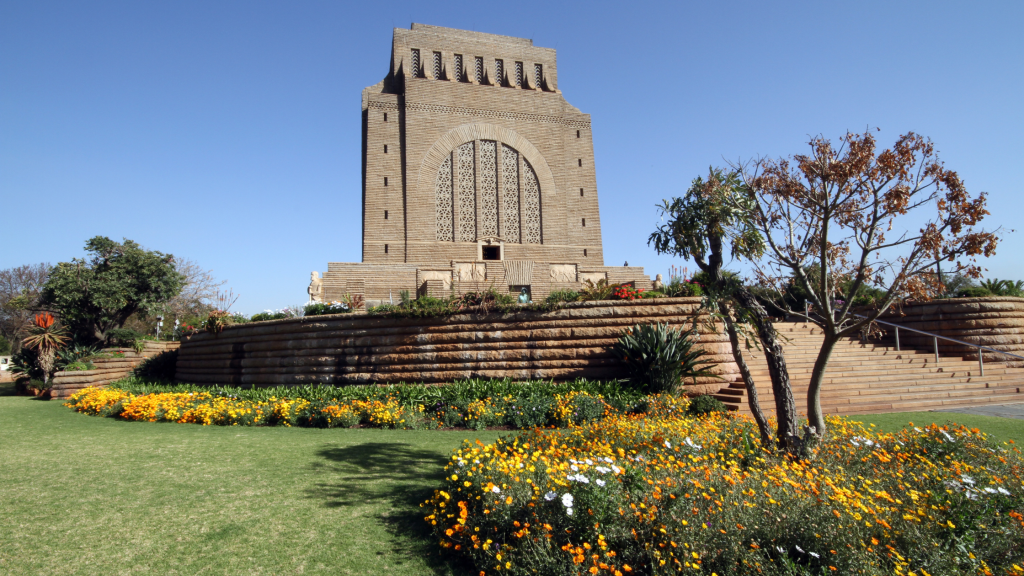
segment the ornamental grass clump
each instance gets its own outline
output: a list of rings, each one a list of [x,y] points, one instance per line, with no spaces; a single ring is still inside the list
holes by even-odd
[[[910,428],[894,434],[878,433],[845,419],[830,417],[831,439],[814,447],[811,460],[775,459],[759,448],[759,433],[752,420],[713,412],[702,418],[615,415],[579,428],[522,432],[487,445],[467,443],[451,457],[441,485],[423,505],[426,521],[443,550],[472,566],[472,574],[551,575],[654,575],[684,573],[732,575],[909,574],[1024,574],[1024,463],[1017,447],[991,444],[981,432],[954,425]]]

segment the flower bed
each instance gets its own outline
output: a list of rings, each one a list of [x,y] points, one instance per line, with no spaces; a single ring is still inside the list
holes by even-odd
[[[313,388],[312,398],[268,396],[256,393],[247,398],[203,391],[136,393],[118,388],[87,388],[71,396],[64,405],[86,414],[136,421],[190,423],[209,425],[336,427],[368,426],[382,428],[427,429],[464,426],[473,428],[506,427],[525,429],[548,426],[561,427],[575,426],[627,411],[647,411],[656,405],[661,410],[686,408],[686,401],[671,396],[654,396],[641,399],[636,396],[608,397],[584,390],[573,390],[570,385],[562,385],[561,391],[554,385],[539,383],[531,393],[486,396],[474,398],[464,392],[463,401],[426,398],[411,399],[408,394],[424,388],[420,386],[363,387],[361,397],[338,398],[329,396],[319,389]],[[520,382],[491,388],[515,390]],[[623,398],[637,398],[637,402],[623,402]],[[584,381],[579,386],[594,386]],[[346,389],[333,389],[345,394]]]
[[[442,486],[422,506],[441,547],[473,565],[473,574],[723,574],[913,574],[923,576],[957,574],[1024,574],[1024,472],[1018,448],[991,444],[980,431],[957,427],[910,428],[896,434],[880,434],[842,418],[830,418],[830,441],[813,449],[812,458],[802,461],[777,460],[760,452],[757,431],[751,420],[718,414],[696,420],[654,408],[645,416],[617,415],[573,429],[525,431],[488,445],[467,443],[451,457]]]

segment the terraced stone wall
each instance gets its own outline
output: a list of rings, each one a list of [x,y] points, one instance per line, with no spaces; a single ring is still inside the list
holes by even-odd
[[[319,383],[340,385],[351,384],[410,382],[449,382],[459,379],[480,377],[569,380],[580,377],[609,379],[623,376],[622,368],[608,350],[623,330],[635,324],[661,322],[689,326],[699,305],[699,298],[577,303],[553,312],[522,312],[507,316],[468,314],[443,318],[393,319],[362,315],[339,315],[289,319],[230,326],[218,334],[200,333],[181,345],[175,377],[182,382],[262,386]],[[726,336],[701,330],[700,344],[718,364],[714,369],[720,378],[692,384],[693,392],[713,393],[739,378]]]
[[[1024,356],[1024,298],[1004,297],[981,297],[938,300],[903,306],[901,310],[885,316],[883,320],[916,329]],[[939,354],[957,355],[969,360],[977,360],[978,355],[977,348],[939,339]],[[933,344],[932,338],[900,330],[900,341],[903,346],[932,350]],[[1024,361],[1014,361],[1000,354],[984,352],[984,362],[1008,362],[1013,365],[1024,365]]]
[[[124,353],[124,357],[114,358],[99,358],[92,361],[96,368],[92,370],[67,372],[59,372],[54,376],[51,391],[51,397],[55,399],[61,399],[69,397],[79,390],[89,387],[100,387],[127,376],[140,364],[145,360],[163,353],[175,350],[179,347],[179,342],[159,342],[145,341],[145,347],[141,353],[137,353],[130,349],[120,348],[105,349],[104,352],[120,351]]]

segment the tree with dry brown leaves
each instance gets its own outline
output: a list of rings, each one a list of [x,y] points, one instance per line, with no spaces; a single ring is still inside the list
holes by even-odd
[[[941,262],[943,272],[978,277],[977,257],[994,255],[1000,232],[981,229],[979,224],[987,214],[985,192],[972,197],[957,173],[944,167],[931,141],[911,132],[900,137],[893,147],[878,152],[874,136],[868,131],[862,134],[849,133],[836,145],[820,135],[809,140],[810,154],[777,159],[763,159],[734,167],[741,171],[747,195],[753,206],[751,218],[764,236],[768,247],[765,258],[753,264],[759,281],[777,295],[776,303],[789,314],[819,325],[825,335],[809,381],[807,404],[809,424],[819,436],[827,431],[821,407],[821,386],[831,353],[840,339],[862,332],[901,298],[926,298],[939,287],[935,271]],[[855,297],[865,287],[875,287],[885,292],[873,309],[856,314],[852,309]],[[807,295],[813,310],[807,315],[802,307],[787,307],[782,297],[793,282]]]

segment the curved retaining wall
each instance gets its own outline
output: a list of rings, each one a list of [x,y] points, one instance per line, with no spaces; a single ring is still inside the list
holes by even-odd
[[[624,376],[621,366],[607,351],[624,329],[638,323],[668,322],[672,325],[689,325],[700,302],[699,297],[650,300],[576,303],[552,312],[524,312],[503,316],[495,314],[466,314],[443,318],[394,319],[363,315],[331,315],[253,323],[226,327],[220,334],[198,334],[182,344],[179,352],[176,379],[183,382],[261,386],[318,383],[341,385],[350,384],[408,382],[449,382],[459,379],[481,377],[569,380],[579,377],[608,379]],[[720,378],[694,384],[694,392],[713,392],[739,378],[726,334],[701,333],[700,345],[711,354]]]
[[[1004,297],[947,299],[904,305],[902,310],[883,316],[883,320],[897,324],[1024,356],[1024,298]],[[958,355],[970,360],[977,360],[977,349],[939,339],[939,350],[941,354]],[[901,344],[931,351],[933,344],[931,337],[900,331]],[[985,351],[984,361],[1008,362],[1012,359],[1005,356]],[[1009,363],[1020,365],[1023,361],[1012,361]]]

